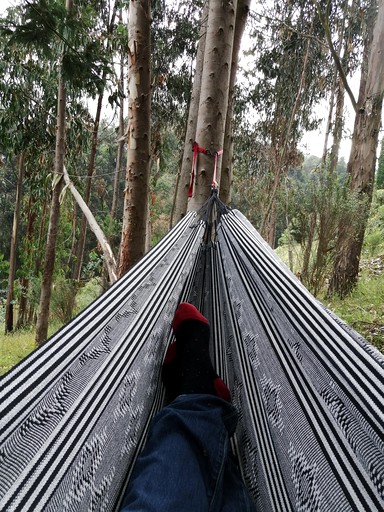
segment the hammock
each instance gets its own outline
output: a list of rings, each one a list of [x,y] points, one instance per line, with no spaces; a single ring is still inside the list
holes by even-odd
[[[160,378],[161,364],[171,338],[170,325],[179,301],[193,302],[211,322],[213,336],[212,355],[215,366],[228,384],[240,418],[233,446],[245,481],[259,511],[378,511],[384,509],[384,471],[383,398],[384,358],[380,353],[315,300],[278,258],[239,211],[225,209],[213,195],[203,214],[190,213],[150,252],[108,291],[0,380],[0,511],[111,511],[117,509],[136,458],[144,442],[150,420],[163,405],[164,391]],[[217,223],[207,219],[215,209],[217,213]]]

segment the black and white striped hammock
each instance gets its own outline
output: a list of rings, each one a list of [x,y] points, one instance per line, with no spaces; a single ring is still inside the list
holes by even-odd
[[[106,293],[0,380],[0,511],[116,511],[136,457],[143,444],[150,420],[163,404],[164,391],[159,377],[163,358],[171,338],[170,324],[179,301],[193,302],[210,320],[213,336],[212,357],[219,372],[227,382],[240,417],[234,445],[244,479],[259,511],[384,511],[384,463],[383,406],[384,358],[380,353],[315,300],[277,257],[240,212],[226,209],[213,196],[206,208],[218,210],[217,224],[212,224],[191,212],[150,252]]]

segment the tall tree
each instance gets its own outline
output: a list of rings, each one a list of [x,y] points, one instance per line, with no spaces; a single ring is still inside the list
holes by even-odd
[[[361,74],[360,87],[350,156],[347,169],[349,177],[349,192],[356,200],[361,216],[358,222],[343,222],[338,234],[335,262],[330,282],[329,291],[343,297],[352,290],[357,281],[359,269],[359,265],[365,230],[371,205],[375,174],[376,154],[381,117],[384,89],[384,62],[383,58],[384,50],[384,2],[377,4],[374,0],[368,8],[365,50]]]
[[[209,4],[208,22],[204,55],[204,61],[196,131],[196,140],[199,146],[213,153],[223,150],[225,125],[227,115],[229,86],[233,48],[237,1],[225,0],[211,0]],[[209,197],[214,176],[214,165],[212,157],[200,153],[195,179],[193,194],[188,206],[188,210],[198,210]],[[221,169],[221,159],[218,159],[216,181],[220,183]]]
[[[129,9],[128,34],[128,101],[127,154],[126,186],[124,200],[124,212],[119,261],[119,276],[123,275],[128,269],[133,264],[144,255],[146,244],[146,235],[148,215],[148,203],[150,163],[151,159],[150,150],[151,137],[150,132],[151,76],[151,45],[150,35],[151,13],[150,0],[130,0]]]
[[[378,189],[384,189],[384,137],[381,141],[381,145],[380,154],[379,158],[377,175],[376,180],[376,185]]]
[[[320,167],[320,179],[323,191],[318,201],[319,209],[319,219],[316,255],[310,282],[312,292],[316,295],[324,283],[326,266],[333,254],[333,248],[335,244],[335,236],[338,220],[338,213],[340,206],[337,202],[338,177],[336,173],[344,123],[344,109],[345,85],[338,68],[334,63],[334,80],[332,85],[331,98],[335,103],[335,110],[331,104],[330,109],[330,116],[332,128],[332,144],[328,160],[326,151],[323,155],[323,161]],[[342,65],[342,69],[347,71],[350,67],[350,62],[353,34],[353,21],[355,6],[351,9],[347,2],[341,6],[341,15],[338,19],[338,43],[336,56]]]
[[[236,80],[239,62],[241,43],[247,20],[250,8],[251,0],[238,0],[235,27],[230,79],[229,85],[228,106],[225,126],[224,145],[224,149],[222,159],[222,172],[220,182],[220,198],[225,204],[229,204],[231,200],[231,195],[233,171],[233,116],[235,89]]]
[[[267,192],[267,200],[263,212],[263,217],[260,229],[261,234],[270,245],[274,248],[276,237],[277,207],[277,199],[280,189],[283,176],[287,174],[289,166],[296,163],[297,155],[298,129],[304,111],[303,106],[310,89],[310,82],[307,77],[311,77],[311,56],[314,46],[313,40],[315,21],[315,14],[312,9],[307,13],[306,6],[301,6],[300,21],[306,28],[309,37],[302,38],[289,35],[289,40],[283,43],[284,52],[280,59],[278,76],[276,82],[277,91],[274,115],[274,125],[271,131],[271,165],[272,177]],[[297,62],[294,72],[291,63],[287,60],[291,55]],[[292,5],[287,6],[287,19],[292,17]],[[292,80],[292,88],[288,89],[286,79]]]
[[[100,89],[97,104],[92,133],[91,148],[88,163],[86,184],[84,194],[84,200],[87,206],[90,201],[92,183],[95,172],[95,165],[98,142],[99,129],[106,82],[109,71],[109,67],[105,65],[103,70]],[[87,221],[86,215],[83,212],[81,219],[80,229],[77,246],[76,259],[73,272],[73,280],[80,281],[86,235]],[[115,26],[115,20],[118,0],[116,0],[113,7],[110,19],[108,12],[104,15],[106,28],[106,51],[109,55],[112,42],[113,33]]]
[[[5,333],[11,332],[13,329],[13,311],[14,289],[14,285],[16,265],[16,251],[19,228],[20,212],[22,196],[22,188],[25,166],[25,156],[22,152],[18,160],[18,178],[17,183],[15,205],[13,223],[11,241],[9,264],[9,274],[6,305],[5,324]]]
[[[173,208],[171,216],[171,226],[174,226],[186,214],[188,203],[188,195],[191,177],[192,161],[192,147],[196,137],[196,132],[198,111],[200,100],[200,95],[203,69],[207,23],[209,2],[206,0],[202,14],[200,25],[200,35],[197,49],[195,70],[191,97],[189,106],[189,110],[184,143],[183,154],[176,183]]]
[[[120,75],[118,84],[118,88],[120,92],[119,117],[117,150],[116,163],[113,186],[113,192],[111,210],[111,218],[116,219],[117,210],[119,199],[119,187],[122,170],[123,156],[124,145],[125,141],[124,132],[124,66],[124,56],[122,51],[120,50],[121,53],[120,58]],[[122,17],[122,11],[120,8],[119,23],[121,26],[123,22]]]
[[[63,177],[66,131],[66,101],[67,93],[65,81],[63,75],[63,66],[61,61],[58,89],[57,105],[56,143],[55,150],[54,175],[49,223],[43,273],[40,299],[36,330],[36,341],[39,345],[47,338],[49,317],[50,302],[52,289],[52,284],[56,252],[56,245],[58,233],[60,210],[60,197],[64,184]],[[66,8],[67,16],[69,16],[73,7],[73,0],[66,0]],[[63,60],[65,56],[65,50],[63,46],[61,58]]]

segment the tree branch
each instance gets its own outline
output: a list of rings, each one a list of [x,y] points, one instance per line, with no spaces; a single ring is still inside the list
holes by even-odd
[[[108,272],[111,285],[117,280],[117,265],[111,248],[103,232],[89,208],[70,179],[66,167],[64,166],[63,170],[65,182],[86,218],[89,225],[96,237],[103,251],[104,259]]]
[[[329,20],[330,0],[328,0],[325,14],[322,12],[318,2],[316,2],[316,6],[321,23],[324,29],[327,42],[333,59],[337,69],[346,91],[350,99],[355,112],[357,113],[358,109],[356,100],[350,88],[342,65],[338,54],[333,44],[329,24]]]

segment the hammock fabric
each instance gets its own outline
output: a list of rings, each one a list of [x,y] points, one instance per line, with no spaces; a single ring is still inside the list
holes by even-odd
[[[240,419],[233,445],[245,481],[259,511],[384,511],[384,463],[383,406],[384,358],[380,353],[315,300],[277,257],[240,212],[226,209],[212,196],[203,218],[195,213],[188,214],[145,258],[89,307],[0,380],[0,511],[109,511],[117,509],[136,458],[144,442],[150,420],[163,404],[164,391],[159,377],[163,358],[171,339],[170,324],[179,301],[191,301],[209,318],[213,333],[212,356],[218,370],[228,384]],[[217,210],[217,223],[206,222],[211,210]]]

